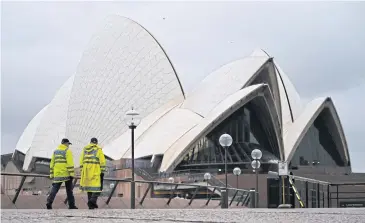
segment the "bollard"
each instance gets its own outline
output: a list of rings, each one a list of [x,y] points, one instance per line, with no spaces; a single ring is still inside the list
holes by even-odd
[[[250,201],[250,208],[255,208],[256,206],[256,191],[251,189],[249,193],[251,203]]]
[[[226,190],[221,190],[221,208],[224,209],[228,208],[228,194]]]

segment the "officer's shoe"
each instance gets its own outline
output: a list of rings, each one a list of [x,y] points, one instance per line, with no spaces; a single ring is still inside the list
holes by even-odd
[[[52,209],[52,205],[47,203],[46,206],[47,209]]]
[[[70,206],[69,209],[78,209],[78,207],[76,206]]]
[[[94,209],[94,207],[92,203],[93,202],[88,201],[87,206],[88,204],[89,209]]]

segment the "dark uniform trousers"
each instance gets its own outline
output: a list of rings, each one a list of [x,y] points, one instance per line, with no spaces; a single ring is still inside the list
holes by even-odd
[[[65,181],[66,192],[69,206],[70,207],[74,207],[75,205],[75,199],[73,193],[73,188],[72,179],[71,179],[67,181]],[[57,182],[59,183],[54,183],[53,182],[51,191],[48,197],[47,198],[47,203],[48,205],[52,205],[53,202],[63,182]]]
[[[87,192],[88,200],[88,204],[89,208],[98,208],[97,201],[97,200],[101,193],[99,192]],[[103,185],[104,175],[103,172],[100,176],[101,182],[101,192],[103,189]]]
[[[100,192],[87,192],[88,200],[88,204],[89,208],[98,208],[97,201],[98,197],[100,196]]]

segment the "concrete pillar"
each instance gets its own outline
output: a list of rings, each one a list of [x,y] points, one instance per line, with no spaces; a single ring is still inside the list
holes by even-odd
[[[256,191],[251,189],[249,194],[250,198],[250,208],[256,208]]]
[[[228,208],[228,194],[226,190],[221,190],[221,200],[222,198],[221,203],[221,208]]]

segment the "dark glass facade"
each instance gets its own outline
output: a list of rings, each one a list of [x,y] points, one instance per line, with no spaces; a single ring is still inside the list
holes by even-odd
[[[256,148],[260,149],[263,153],[262,162],[264,163],[270,160],[278,160],[280,156],[277,145],[273,145],[273,141],[270,141],[267,132],[271,130],[265,127],[267,124],[263,125],[264,121],[260,119],[260,115],[255,111],[253,103],[249,103],[235,112],[212,131],[194,144],[184,156],[183,161],[179,164],[175,170],[190,169],[211,169],[224,168],[224,148],[219,145],[219,138],[222,134],[227,133],[231,135],[233,140],[232,146],[228,148],[227,158],[229,166],[228,168],[231,169],[238,166],[242,169],[251,169],[251,151]]]
[[[291,166],[315,166],[319,165],[322,166],[345,166],[345,162],[344,158],[340,155],[339,150],[343,150],[343,148],[338,148],[338,145],[334,142],[333,137],[330,133],[330,131],[326,125],[325,119],[321,116],[319,116],[308,130],[299,145],[290,163]]]

